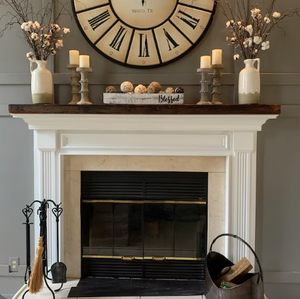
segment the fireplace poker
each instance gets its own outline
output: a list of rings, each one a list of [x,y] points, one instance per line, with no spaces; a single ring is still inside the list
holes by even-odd
[[[31,249],[30,242],[30,225],[33,223],[30,223],[30,216],[32,215],[33,211],[33,210],[30,206],[26,205],[26,209],[25,207],[22,211],[26,219],[26,223],[22,223],[26,225],[26,268],[25,272],[24,279],[25,284],[27,284],[27,280],[28,281],[31,274],[31,258],[30,253]]]

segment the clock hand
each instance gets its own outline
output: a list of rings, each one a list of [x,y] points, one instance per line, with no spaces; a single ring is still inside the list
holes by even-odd
[[[145,2],[145,0],[142,0],[142,6],[144,6]]]

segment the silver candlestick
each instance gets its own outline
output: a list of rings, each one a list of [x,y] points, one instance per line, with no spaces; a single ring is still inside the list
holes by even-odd
[[[209,68],[200,68],[196,70],[198,71],[196,72],[201,73],[201,79],[200,84],[201,82],[201,88],[200,92],[201,94],[201,98],[199,102],[196,104],[201,105],[211,105],[211,103],[209,100],[209,91],[208,87],[209,81],[209,74],[212,70]]]
[[[80,65],[73,64],[71,64],[66,67],[72,71],[71,77],[71,81],[72,91],[71,90],[72,97],[72,101],[67,104],[73,105],[76,105],[79,101],[79,95],[80,87],[79,80],[80,76],[76,69]]]
[[[92,68],[78,67],[76,70],[81,73],[81,81],[80,79],[81,87],[81,91],[80,89],[81,96],[81,100],[76,104],[81,105],[90,105],[93,104],[89,101],[88,96],[89,92],[88,85],[89,81],[88,80],[88,73],[92,72]]]
[[[214,64],[213,66],[212,64],[213,74],[213,78],[212,76],[213,81],[212,88],[213,86],[212,97],[212,104],[215,105],[219,105],[223,103],[220,100],[220,94],[221,94],[220,90],[221,84],[222,70],[224,69],[224,65],[222,64]]]

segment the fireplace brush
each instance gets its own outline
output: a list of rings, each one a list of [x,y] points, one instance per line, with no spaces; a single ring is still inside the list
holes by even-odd
[[[40,236],[38,241],[38,245],[36,251],[36,255],[32,271],[29,282],[29,292],[34,294],[38,292],[42,287],[43,283],[43,266],[45,266],[46,256],[46,249],[45,251],[46,246],[44,246],[43,237],[46,243],[46,236],[47,232],[46,227],[46,223],[48,203],[44,200],[41,204],[39,209],[38,210],[40,221]]]
[[[42,288],[43,284],[43,268],[42,264],[43,264],[42,256],[44,251],[43,242],[43,238],[41,235],[39,238],[38,245],[36,251],[36,255],[31,275],[30,274],[29,285],[29,292],[35,294]]]

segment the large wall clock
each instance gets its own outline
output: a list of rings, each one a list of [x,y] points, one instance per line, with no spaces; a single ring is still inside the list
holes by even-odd
[[[216,1],[212,0],[72,0],[74,13],[78,24],[86,38],[97,50],[110,59],[116,62],[132,67],[157,67],[171,62],[179,58],[185,54],[196,45],[207,30],[210,24],[216,8]]]

